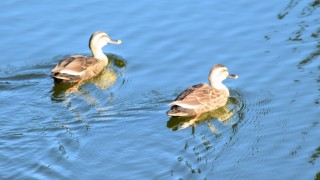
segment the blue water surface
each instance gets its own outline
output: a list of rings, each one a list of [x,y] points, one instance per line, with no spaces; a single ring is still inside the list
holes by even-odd
[[[0,29],[0,179],[313,179],[320,178],[320,130],[320,59],[320,2],[316,0],[252,1],[166,1],[100,1],[67,1],[13,0],[1,2]],[[231,73],[239,74],[239,79],[225,81],[231,92],[230,106],[234,109],[225,123],[212,118],[199,122],[196,126],[179,130],[180,124],[166,116],[168,105],[178,94],[191,85],[207,82],[209,70],[214,64],[224,64]],[[111,60],[110,64],[98,78],[81,86],[76,94],[66,95],[55,87],[50,75],[51,69],[63,58],[74,54],[91,55],[88,45],[90,36],[95,31],[106,31],[112,39],[122,39],[122,45],[109,45],[103,49]]]

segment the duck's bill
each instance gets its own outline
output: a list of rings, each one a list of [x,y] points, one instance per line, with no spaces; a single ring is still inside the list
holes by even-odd
[[[110,40],[109,43],[112,44],[121,44],[123,42],[120,40]]]
[[[238,77],[238,75],[233,74],[229,74],[228,77],[229,78],[237,79]]]

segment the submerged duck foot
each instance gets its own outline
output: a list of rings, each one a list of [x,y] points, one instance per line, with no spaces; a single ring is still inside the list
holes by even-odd
[[[81,80],[74,85],[68,89],[66,90],[66,94],[70,94],[76,91],[78,91],[78,87],[82,84],[83,81]]]
[[[218,130],[216,129],[214,125],[208,122],[207,125],[214,134],[219,135],[220,134]]]
[[[180,130],[182,130],[190,126],[191,126],[195,127],[196,125],[196,123],[195,123],[198,119],[200,116],[201,115],[196,115],[195,117],[187,122],[183,123],[179,129]]]

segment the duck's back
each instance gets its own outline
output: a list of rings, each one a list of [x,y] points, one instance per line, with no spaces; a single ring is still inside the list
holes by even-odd
[[[63,60],[52,70],[51,77],[55,79],[56,82],[65,83],[72,83],[77,82],[80,80],[87,80],[100,73],[105,66],[100,64],[104,62],[97,59],[93,57],[89,57],[76,55],[77,56],[72,56],[67,58]]]
[[[180,94],[175,101],[170,104],[173,107],[167,113],[167,115],[174,116],[192,116],[216,109],[226,104],[228,97],[229,93],[225,91],[225,89],[221,90],[217,90],[206,84],[199,84],[190,87]]]

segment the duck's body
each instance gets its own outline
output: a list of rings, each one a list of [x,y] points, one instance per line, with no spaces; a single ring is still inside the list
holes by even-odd
[[[206,84],[200,84],[192,86],[187,89],[178,96],[175,101],[174,101],[168,105],[173,107],[167,112],[167,115],[172,116],[192,116],[201,114],[205,112],[217,109],[220,107],[225,105],[228,99],[229,95],[229,91],[227,87],[221,83],[225,78],[237,78],[237,76],[229,74],[225,66],[221,65],[215,65],[211,70],[209,75],[209,79],[210,85]]]
[[[103,32],[95,32],[90,39],[89,46],[92,53],[93,57],[82,56],[80,55],[71,56],[63,60],[52,70],[51,75],[55,82],[62,83],[72,83],[81,82],[89,79],[99,74],[108,63],[108,57],[103,53],[102,48],[109,43],[116,44],[120,44],[121,42],[120,40],[116,41],[111,40],[107,34]]]
[[[167,111],[167,115],[172,116],[192,116],[206,112],[211,110],[216,109],[226,104],[227,100],[229,96],[229,91],[221,91],[221,92],[216,89],[213,88],[207,84],[199,84],[190,87],[180,94],[174,102],[170,103],[170,106],[172,106],[171,110]]]
[[[79,56],[70,56],[59,63],[52,71],[51,77],[53,77],[56,83],[75,83],[81,80],[86,80],[90,79],[100,73],[102,70],[107,64],[105,61],[102,61],[93,57]]]

